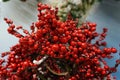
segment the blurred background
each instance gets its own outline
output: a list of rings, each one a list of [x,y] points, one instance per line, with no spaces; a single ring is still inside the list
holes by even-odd
[[[29,25],[30,27],[31,23],[37,21],[37,3],[39,3],[35,0],[27,0],[26,2],[22,2],[18,0],[11,0],[8,2],[0,2],[0,53],[2,52],[9,51],[9,49],[10,47],[18,42],[18,39],[17,39],[13,36],[9,34],[8,34],[7,30],[8,26],[4,21],[4,17],[6,17],[12,20],[13,20],[14,24],[18,26],[18,25],[22,25],[24,28],[29,30]],[[120,45],[120,35],[119,37],[120,29],[120,2],[116,2],[115,0],[104,0],[100,3],[96,3],[94,7],[91,8],[90,12],[87,17],[87,20],[92,22],[96,22],[98,26],[97,29],[98,32],[101,32],[104,27],[108,28],[108,36],[106,38],[107,43],[108,43],[107,47],[115,47],[119,50],[120,50],[119,43]],[[115,60],[119,58],[119,51],[118,52],[118,53],[114,55],[114,58],[109,60],[106,59],[106,60],[110,66],[114,66],[115,62]],[[117,76],[117,80],[120,80],[120,65],[117,72],[112,74],[113,75]],[[47,2],[47,0],[41,2],[45,3]]]

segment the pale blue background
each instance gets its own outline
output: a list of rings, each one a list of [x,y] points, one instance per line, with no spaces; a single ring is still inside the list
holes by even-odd
[[[36,0],[29,0],[25,3],[21,2],[18,0],[11,0],[10,2],[4,3],[0,3],[0,52],[3,52],[9,50],[9,49],[12,45],[16,44],[18,40],[15,37],[8,34],[6,28],[7,30],[8,25],[3,21],[3,17],[7,17],[13,20],[16,25],[23,25],[28,30],[31,23],[36,21],[37,17],[36,15],[37,13],[37,9],[36,11],[37,6],[35,5],[38,3],[34,1]],[[113,0],[104,0],[102,3],[98,4],[95,5],[90,12],[89,17],[88,15],[87,20],[94,22],[96,22],[98,26],[97,29],[97,31],[101,32],[103,27],[107,27],[109,29],[108,36],[106,38],[108,45],[106,46],[110,47],[114,46],[115,47],[118,49],[120,49],[119,45],[120,43],[120,2],[116,2]],[[119,56],[117,53],[114,58],[115,59],[109,60],[107,60],[108,64],[111,66],[113,66],[115,62],[116,61],[114,60],[119,58]],[[118,72],[114,74],[112,74],[117,76],[117,80],[120,80],[120,67],[119,65]]]

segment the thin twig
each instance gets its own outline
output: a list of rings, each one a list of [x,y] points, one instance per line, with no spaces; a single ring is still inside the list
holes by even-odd
[[[64,76],[68,74],[68,72],[58,73],[54,71],[46,64],[46,68],[53,74],[59,76]]]

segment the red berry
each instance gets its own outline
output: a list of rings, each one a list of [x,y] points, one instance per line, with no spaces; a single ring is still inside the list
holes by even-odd
[[[53,40],[55,41],[58,41],[58,36],[53,36]]]
[[[112,53],[116,53],[118,51],[114,48],[112,48],[111,51]]]
[[[52,50],[54,51],[58,51],[59,49],[59,48],[58,44],[54,44],[53,46],[52,44]]]
[[[40,21],[37,21],[35,24],[35,25],[38,29],[41,25]]]
[[[34,46],[34,49],[38,49],[39,45],[37,42]]]

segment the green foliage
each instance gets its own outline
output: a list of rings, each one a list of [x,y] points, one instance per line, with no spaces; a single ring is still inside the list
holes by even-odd
[[[3,2],[6,2],[11,0],[3,0]]]
[[[69,0],[65,3],[67,4],[62,5],[60,9],[62,10],[59,10],[58,15],[61,19],[63,21],[64,21],[68,18],[67,17],[69,13],[74,20],[77,19],[78,19],[79,23],[77,24],[81,24],[83,20],[84,21],[85,20],[90,8],[91,8],[94,3],[98,1],[99,0],[82,0],[81,3],[77,4],[78,3],[73,3],[73,2]]]

